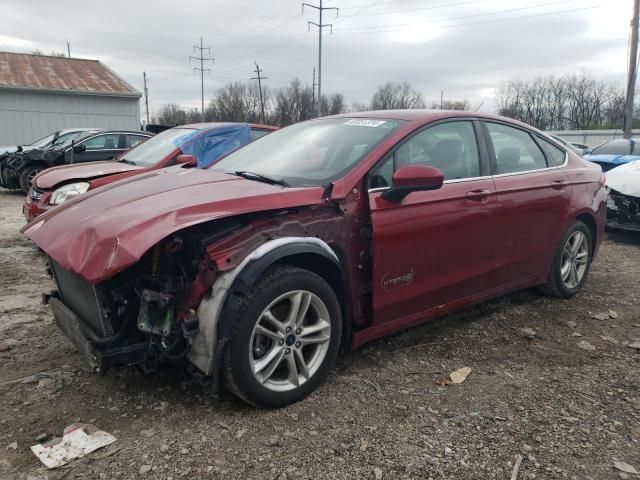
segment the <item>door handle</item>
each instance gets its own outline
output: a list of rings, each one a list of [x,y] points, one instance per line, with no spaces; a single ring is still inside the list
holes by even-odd
[[[569,184],[570,183],[566,180],[552,180],[550,184],[552,188],[557,189],[561,189]]]
[[[470,201],[479,202],[485,202],[491,194],[491,190],[482,189],[470,191],[465,193],[465,198]]]

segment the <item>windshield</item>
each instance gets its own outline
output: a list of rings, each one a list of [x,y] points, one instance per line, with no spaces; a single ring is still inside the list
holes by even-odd
[[[74,132],[69,132],[61,134],[51,145],[52,146],[61,147],[70,145],[72,141],[81,139],[90,135],[92,135],[96,132],[78,131],[72,131]]]
[[[54,137],[54,134],[50,134],[36,141],[29,145],[29,146],[36,147],[42,147],[46,146],[50,144]]]
[[[135,147],[119,157],[119,161],[129,162],[139,166],[150,166],[160,161],[177,148],[176,141],[193,133],[196,129],[177,128],[173,128],[160,133]]]
[[[620,139],[618,140],[613,140],[605,143],[593,149],[592,154],[597,155],[627,155],[640,152],[640,149],[635,149],[635,142],[624,139]]]
[[[376,146],[405,122],[396,120],[353,118],[331,118],[303,122],[272,133],[232,153],[214,165],[213,169],[228,172],[248,172],[281,180],[292,186],[322,186],[342,176],[355,165]]]

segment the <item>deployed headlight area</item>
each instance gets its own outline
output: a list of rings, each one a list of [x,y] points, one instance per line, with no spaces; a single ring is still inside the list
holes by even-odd
[[[75,183],[67,184],[55,190],[50,197],[49,204],[54,205],[60,205],[68,200],[84,193],[89,189],[90,185],[88,182],[77,182]]]

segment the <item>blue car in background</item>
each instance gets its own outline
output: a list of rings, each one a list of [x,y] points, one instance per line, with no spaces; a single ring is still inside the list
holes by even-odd
[[[605,142],[589,151],[589,149],[583,157],[584,159],[597,164],[601,166],[604,173],[616,167],[636,160],[640,160],[640,139],[616,139]]]

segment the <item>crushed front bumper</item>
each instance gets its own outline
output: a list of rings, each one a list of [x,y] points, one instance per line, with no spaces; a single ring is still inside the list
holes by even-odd
[[[608,197],[607,204],[607,220],[606,224],[608,228],[615,229],[620,229],[634,231],[640,231],[640,198],[622,194],[614,190],[611,190]]]

